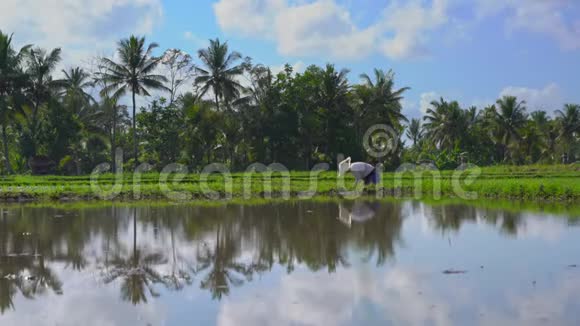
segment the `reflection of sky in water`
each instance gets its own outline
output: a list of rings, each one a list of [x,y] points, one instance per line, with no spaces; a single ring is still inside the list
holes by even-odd
[[[97,281],[93,273],[81,273],[66,269],[60,264],[54,266],[63,281],[63,289],[64,295],[59,296],[51,294],[30,300],[19,296],[13,301],[17,313],[11,312],[6,313],[0,317],[1,325],[125,325],[144,324],[161,325],[167,317],[167,308],[160,303],[154,303],[150,305],[133,306],[120,300],[118,288],[104,286]]]
[[[36,250],[45,254],[45,263],[62,283],[62,296],[49,290],[27,299],[17,291],[11,298],[13,306],[0,314],[0,325],[165,325],[188,324],[249,325],[354,325],[369,324],[392,325],[580,325],[580,269],[567,266],[579,263],[580,229],[563,216],[534,213],[516,213],[460,206],[431,206],[408,202],[403,204],[333,203],[307,203],[239,208],[211,208],[175,207],[156,209],[137,208],[137,238],[133,238],[132,209],[117,208],[114,219],[110,209],[88,209],[75,217],[83,220],[75,228],[62,225],[74,220],[55,216],[58,210],[28,209],[23,212],[11,210],[1,236],[3,254]],[[134,305],[121,296],[123,276],[104,284],[103,280],[114,268],[113,255],[130,266],[149,267],[163,280],[184,270],[191,278],[191,285],[180,278],[182,288],[177,290],[161,282],[150,281],[155,296],[146,291],[147,301]],[[219,263],[232,273],[226,290],[220,281],[206,288],[202,284]],[[72,243],[76,243],[86,261],[83,268],[75,270],[67,259],[72,255]],[[40,233],[52,231],[55,237],[18,237],[19,233],[33,227]],[[353,217],[350,227],[345,225],[340,215],[361,212],[364,218]],[[446,269],[467,270],[466,274],[446,275],[441,272]],[[137,243],[139,262],[134,261],[133,240]],[[211,264],[203,270],[201,260],[210,258]],[[0,278],[5,270],[22,266],[0,266]],[[149,265],[143,257],[156,257]],[[22,275],[30,274],[25,267]],[[223,294],[218,301],[217,291]]]

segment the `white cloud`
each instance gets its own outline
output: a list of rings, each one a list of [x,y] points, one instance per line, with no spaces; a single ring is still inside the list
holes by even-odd
[[[435,28],[447,22],[446,9],[447,4],[445,0],[434,0],[431,7],[424,7],[418,2],[407,2],[405,6],[395,3],[386,9],[385,25],[388,31],[393,33],[394,37],[385,41],[382,47],[383,52],[389,57],[400,58],[421,54],[426,52],[424,45],[425,31]]]
[[[561,88],[555,83],[550,83],[542,88],[533,88],[517,86],[507,86],[502,89],[496,97],[499,98],[506,96],[516,96],[518,99],[526,102],[526,107],[528,112],[532,112],[538,110],[543,110],[551,114],[556,110],[561,109],[566,102]],[[442,95],[435,91],[422,92],[419,97],[418,103],[419,114],[417,111],[417,102],[410,101],[405,103],[408,107],[406,112],[412,117],[425,115],[427,109],[431,108],[431,101],[438,101],[442,97],[447,100],[452,100],[455,98]],[[460,102],[461,107],[466,108],[470,106],[475,106],[481,110],[487,106],[495,104],[496,99],[486,98],[474,99],[470,102]]]
[[[554,83],[550,83],[543,88],[538,89],[523,87],[507,86],[500,92],[499,97],[502,97],[506,95],[516,96],[520,100],[526,101],[526,106],[529,112],[537,110],[544,110],[551,113],[561,108],[564,104],[564,99],[561,91],[558,85]]]
[[[555,83],[550,83],[542,88],[533,88],[517,86],[507,86],[502,89],[496,97],[499,98],[506,96],[515,96],[520,100],[526,101],[527,112],[532,112],[538,110],[543,110],[551,114],[556,110],[561,109],[566,102],[561,88]],[[453,100],[457,97],[450,97],[434,91],[420,93],[417,109],[417,101],[404,101],[405,113],[412,117],[421,116],[425,115],[427,109],[431,108],[431,101],[438,101],[442,97],[447,100]],[[490,105],[494,105],[497,99],[485,98],[481,98],[465,102],[460,101],[461,107],[466,108],[470,106],[475,106],[480,110]]]
[[[287,5],[287,0],[222,0],[214,5],[214,11],[219,25],[223,30],[236,32],[243,35],[252,36],[256,33],[260,33],[264,36],[273,36],[273,27],[277,13],[286,9]]]
[[[398,0],[383,8],[381,16],[376,22],[365,27],[357,26],[348,9],[332,0],[318,0],[311,2],[290,2],[286,0],[258,0],[254,1],[234,0],[221,0],[213,6],[220,27],[225,31],[262,39],[275,40],[279,53],[290,56],[310,56],[323,55],[343,59],[360,59],[379,52],[391,58],[404,58],[424,55],[426,51],[425,43],[429,32],[445,23],[447,19],[445,13],[447,6],[447,0],[432,0],[430,5],[424,5],[424,1],[418,0],[401,4]]]
[[[403,113],[409,120],[415,118],[421,119],[426,113],[427,109],[431,108],[431,101],[438,101],[442,95],[441,95],[435,91],[430,91],[421,93],[418,98],[414,98],[412,99],[406,98],[402,100],[401,104],[403,108]]]
[[[578,2],[569,0],[551,0],[547,1],[541,0],[478,0],[476,14],[481,18],[508,10],[509,14],[506,18],[506,25],[509,31],[522,30],[546,35],[556,40],[559,44],[561,48],[568,50],[580,49],[580,19],[576,18],[571,20],[566,18],[565,13],[569,13],[578,12]],[[574,13],[569,16],[574,17]]]
[[[324,54],[338,58],[354,58],[367,55],[371,52],[377,38],[377,28],[373,26],[365,30],[360,30],[352,23],[349,12],[332,1],[323,0],[300,6],[290,7],[279,14],[276,20],[276,35],[279,52],[284,55],[315,55]]]
[[[160,0],[1,0],[0,5],[0,19],[4,32],[14,33],[14,39],[19,45],[32,43],[45,48],[63,47],[63,61],[67,64],[81,64],[85,60],[98,53],[112,50],[119,39],[131,33],[140,34],[149,34],[162,17],[162,8]]]
[[[293,64],[291,64],[292,70],[293,68],[293,73],[303,73],[307,66],[306,65],[303,61],[298,61]],[[280,72],[284,71],[285,67],[285,64],[282,65],[274,66],[269,67],[274,75],[278,74]]]
[[[437,101],[439,100],[441,96],[437,93],[433,91],[429,92],[421,93],[420,98],[420,110],[423,115],[426,114],[427,110],[432,107],[431,106],[431,102],[433,101]]]

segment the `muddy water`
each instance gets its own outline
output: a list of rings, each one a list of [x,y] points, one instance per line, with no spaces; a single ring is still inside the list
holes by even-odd
[[[17,206],[3,207],[0,219],[0,325],[432,325],[580,325],[580,220],[563,210],[556,214],[481,208],[464,205],[430,205],[417,202],[378,203],[360,201],[339,203],[299,202],[252,206],[203,207],[172,205],[161,207],[139,207],[115,206],[92,208],[48,208]]]

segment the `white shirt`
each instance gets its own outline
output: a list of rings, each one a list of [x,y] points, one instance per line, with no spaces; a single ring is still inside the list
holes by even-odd
[[[368,176],[375,168],[373,165],[363,162],[356,162],[351,164],[350,169],[356,180],[361,180]]]

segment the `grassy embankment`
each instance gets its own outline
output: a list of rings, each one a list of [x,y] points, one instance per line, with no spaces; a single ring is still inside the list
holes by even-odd
[[[469,173],[463,173],[458,179],[463,190],[476,193],[479,200],[489,198],[558,201],[580,201],[580,165],[574,165],[532,165],[530,166],[502,166],[483,168],[480,175],[471,182],[464,182]],[[92,189],[90,176],[2,176],[0,180],[0,201],[99,199]],[[403,174],[383,173],[381,195],[385,197],[399,196],[427,199],[437,198],[436,193],[439,184],[442,199],[456,198],[457,194],[453,186],[453,171],[441,171],[440,175],[427,173],[413,175],[410,171]],[[167,191],[160,187],[158,174],[150,173],[141,176],[140,188],[133,187],[133,174],[124,174],[120,194],[114,198],[120,200],[135,200],[135,188],[140,192],[140,199],[165,199]],[[203,190],[199,174],[188,174],[178,182],[173,183],[171,176],[167,185],[170,191],[183,193],[185,199],[208,199]],[[341,197],[341,191],[345,190],[337,181],[335,170],[319,174],[316,190],[316,196]],[[290,179],[290,192],[292,197],[298,197],[305,191],[312,190],[309,172],[292,172]],[[264,197],[264,175],[257,173],[253,173],[250,191],[252,199]],[[244,173],[233,173],[232,178],[232,197],[240,199],[244,198]],[[214,174],[208,178],[207,187],[223,196],[227,189],[222,175]],[[272,175],[272,197],[279,197],[284,189],[284,180],[278,172]],[[112,175],[102,175],[99,179],[99,186],[105,189],[110,188],[116,178]],[[368,186],[365,190],[365,195],[376,196],[376,188]],[[351,190],[354,179],[347,177],[343,184]]]

